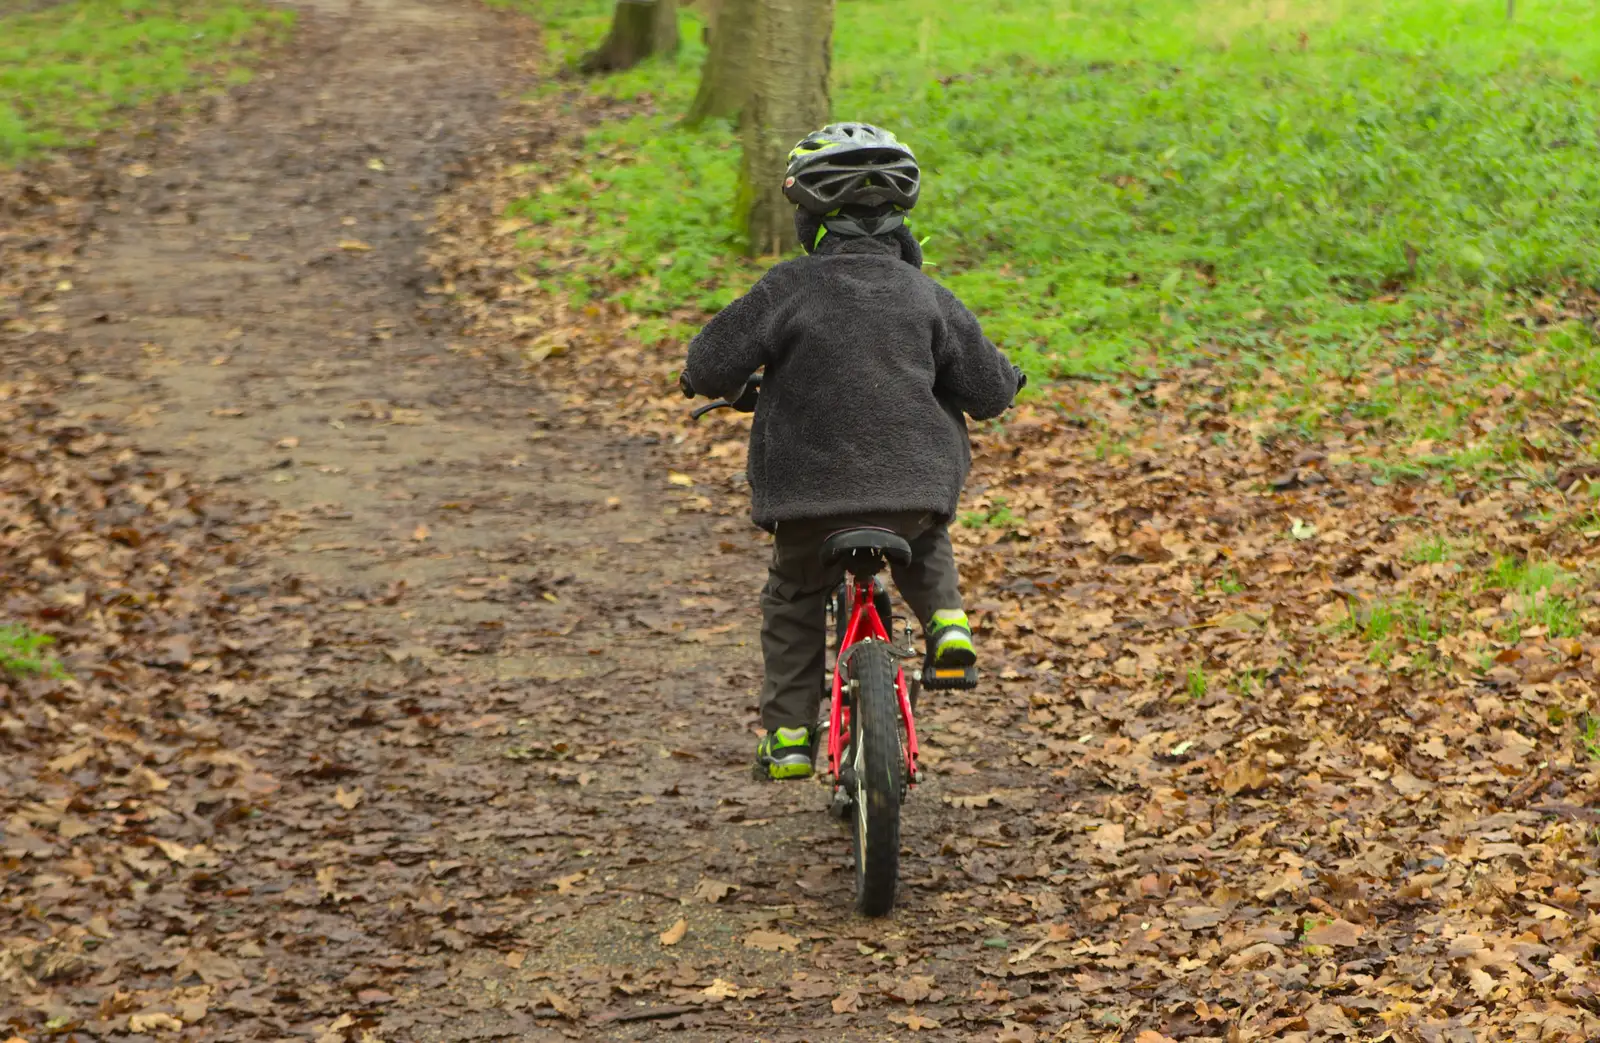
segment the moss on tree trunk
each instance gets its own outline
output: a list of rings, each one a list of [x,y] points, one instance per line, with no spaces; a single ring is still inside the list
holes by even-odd
[[[710,47],[703,66],[698,90],[684,122],[692,125],[714,118],[738,119],[751,93],[751,72],[759,0],[722,0],[717,6],[711,28]]]

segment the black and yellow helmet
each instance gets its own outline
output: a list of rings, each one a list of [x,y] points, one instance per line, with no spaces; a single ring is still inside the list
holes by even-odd
[[[834,123],[808,135],[790,152],[784,185],[785,197],[802,209],[814,215],[829,215],[843,207],[877,208],[887,205],[903,212],[915,206],[920,192],[920,170],[911,149],[886,130],[862,122]]]

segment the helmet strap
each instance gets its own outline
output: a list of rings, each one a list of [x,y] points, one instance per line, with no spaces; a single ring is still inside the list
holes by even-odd
[[[886,213],[871,216],[842,214],[826,216],[821,223],[830,232],[849,237],[862,237],[888,234],[904,225],[904,212],[897,210],[892,210]]]

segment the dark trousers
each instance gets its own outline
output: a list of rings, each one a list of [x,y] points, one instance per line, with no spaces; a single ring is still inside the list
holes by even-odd
[[[761,694],[761,722],[768,732],[780,727],[816,726],[823,692],[826,649],[825,602],[844,576],[843,564],[824,566],[819,555],[826,537],[847,527],[874,526],[890,529],[909,541],[914,556],[912,565],[892,567],[893,580],[903,599],[925,628],[936,610],[963,608],[946,518],[923,512],[896,512],[781,522],[777,527],[768,580],[762,594],[762,643],[766,677]]]

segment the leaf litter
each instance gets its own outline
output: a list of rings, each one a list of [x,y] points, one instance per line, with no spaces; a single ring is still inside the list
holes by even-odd
[[[0,986],[16,1032],[276,1031],[332,1041],[411,1032],[415,1013],[370,1015],[413,988],[446,998],[485,953],[509,976],[499,1023],[584,1037],[641,1021],[722,1038],[741,1017],[805,1018],[823,1033],[904,1030],[933,1038],[1012,1040],[1592,1039],[1600,1029],[1591,958],[1600,937],[1594,830],[1600,781],[1581,728],[1594,706],[1600,614],[1581,509],[1557,480],[1386,485],[1364,457],[1389,450],[1363,430],[1309,445],[1262,436],[1262,417],[1212,409],[1220,389],[1204,370],[1174,374],[1152,399],[1129,383],[1052,389],[976,435],[968,505],[986,521],[954,529],[991,684],[924,706],[930,783],[909,809],[903,911],[886,925],[852,920],[838,839],[803,870],[758,845],[784,800],[733,787],[665,749],[625,810],[585,795],[583,746],[542,740],[517,748],[547,817],[516,821],[475,799],[444,833],[391,816],[411,757],[473,798],[489,792],[454,737],[486,733],[453,697],[461,682],[412,658],[404,710],[381,700],[349,714],[344,753],[309,751],[257,709],[323,705],[339,681],[308,635],[327,620],[317,590],[259,582],[228,550],[271,546],[288,521],[160,466],[54,407],[51,312],[32,312],[12,333],[0,396],[0,557],[5,615],[57,637],[69,677],[0,680],[6,864]],[[564,419],[651,440],[680,482],[663,493],[684,524],[734,525],[745,508],[738,443],[746,421],[722,414],[691,428],[671,387],[682,343],[639,345],[621,308],[517,291],[515,243],[480,226],[488,199],[527,193],[540,172],[489,163],[445,211],[434,260],[478,334],[464,353],[537,376],[563,404]],[[672,954],[664,963],[551,958],[561,925],[586,915],[639,916],[639,934]],[[690,872],[677,891],[628,895],[616,878],[669,857],[652,841],[681,801],[725,848],[672,844]],[[739,926],[721,945],[656,933],[685,894]],[[65,248],[5,270],[26,303],[72,270]],[[343,955],[338,990],[293,969],[321,945]],[[1548,562],[1572,578],[1530,587],[1500,563]],[[495,844],[510,843],[533,870],[497,885]],[[1418,560],[1417,545],[1442,533],[1463,549],[1445,561]],[[530,328],[562,350],[505,358]],[[604,733],[606,716],[576,708],[588,729]],[[1326,479],[1279,481],[1292,466]]]
[[[968,1004],[952,997],[914,1027],[982,1039],[1341,1039],[1589,1038],[1600,1029],[1600,1000],[1586,962],[1600,938],[1596,757],[1577,734],[1595,712],[1600,606],[1582,499],[1566,495],[1581,466],[1504,479],[1464,472],[1446,481],[1393,483],[1383,462],[1415,451],[1361,421],[1313,439],[1288,435],[1269,407],[1228,410],[1228,373],[1205,365],[1150,380],[1052,386],[973,435],[975,467],[962,507],[985,521],[952,529],[992,682],[976,695],[948,693],[924,707],[926,760],[947,811],[925,811],[926,790],[912,803],[897,967],[958,967],[977,984]],[[522,280],[517,231],[489,220],[585,158],[563,142],[537,168],[491,163],[444,208],[432,258],[474,336],[465,352],[532,377],[561,395],[567,415],[654,442],[672,463],[675,510],[737,520],[746,509],[741,443],[749,420],[723,412],[691,425],[674,386],[682,339],[640,339],[641,319],[618,303],[617,286],[594,286],[580,306],[550,283]],[[1572,578],[1558,591],[1512,597],[1486,575],[1497,561],[1548,562]],[[1562,402],[1515,421],[1491,403],[1473,419],[1479,430],[1563,422]],[[867,1009],[870,984],[836,993],[827,1007],[839,1019]],[[1420,559],[1417,548],[1440,536],[1463,549],[1444,564]],[[563,352],[520,355],[502,349],[534,337],[559,338]],[[667,316],[669,328],[691,330],[707,317],[691,310]],[[561,230],[544,227],[541,242],[559,257]],[[523,115],[538,122],[558,101]]]

